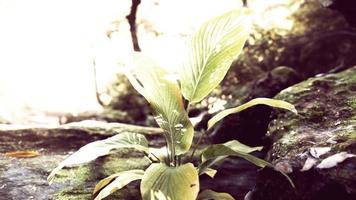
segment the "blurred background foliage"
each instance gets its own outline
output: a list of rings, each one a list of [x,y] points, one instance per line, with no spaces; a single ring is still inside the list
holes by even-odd
[[[217,106],[217,110],[222,109],[224,105],[229,106],[236,105],[246,101],[252,96],[267,96],[272,97],[281,90],[295,83],[321,73],[334,72],[356,65],[356,34],[340,12],[323,7],[320,1],[314,0],[310,1],[292,1],[288,4],[276,5],[270,8],[265,12],[271,12],[282,7],[294,7],[297,3],[299,7],[294,12],[290,13],[289,20],[293,22],[292,26],[287,28],[278,26],[262,27],[255,21],[251,36],[244,48],[243,52],[232,65],[230,70],[221,85],[205,100],[200,104],[194,107],[201,109],[207,109],[209,103],[213,103],[209,108],[213,106]],[[129,83],[123,75],[118,74],[116,79],[111,86],[107,89],[107,93],[111,96],[111,100],[106,109],[121,110],[128,112],[134,123],[147,123],[146,118],[150,112],[144,99],[131,87]],[[259,90],[258,85],[263,84],[272,91]]]

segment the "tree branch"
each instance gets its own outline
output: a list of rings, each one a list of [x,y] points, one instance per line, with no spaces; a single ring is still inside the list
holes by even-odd
[[[141,2],[141,0],[132,0],[132,4],[130,14],[126,16],[127,19],[129,23],[130,27],[131,36],[134,50],[137,51],[141,51],[140,47],[139,46],[136,29],[136,18],[137,8],[138,6]]]

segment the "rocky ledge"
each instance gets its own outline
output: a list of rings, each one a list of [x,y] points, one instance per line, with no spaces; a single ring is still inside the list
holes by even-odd
[[[114,154],[100,158],[85,165],[62,170],[53,184],[49,185],[46,179],[52,169],[67,156],[86,144],[93,141],[103,139],[121,132],[129,132],[142,133],[151,141],[153,146],[162,146],[164,141],[160,135],[162,129],[143,127],[117,123],[108,123],[92,121],[83,121],[85,122],[73,123],[56,127],[20,127],[12,125],[0,125],[0,199],[24,200],[25,199],[45,200],[52,199],[60,200],[75,199],[79,200],[92,199],[92,192],[95,185],[99,180],[117,172],[137,168],[144,168],[149,164],[148,160],[142,158],[142,153],[127,149],[116,152]],[[116,193],[107,199],[130,199],[135,200],[139,195],[139,190],[138,183],[134,183]],[[35,152],[34,157],[23,158],[27,156],[12,157],[8,155],[17,151],[22,151]]]
[[[356,66],[345,71],[335,74],[320,75],[286,89],[276,96],[276,98],[285,100],[295,105],[299,113],[298,116],[288,112],[281,112],[275,113],[275,119],[270,123],[267,135],[271,141],[271,145],[267,158],[280,170],[288,174],[292,179],[295,185],[295,190],[290,186],[284,177],[272,170],[264,169],[259,173],[256,188],[247,195],[246,199],[276,200],[280,199],[299,200],[340,199],[347,200],[356,199],[356,76]]]

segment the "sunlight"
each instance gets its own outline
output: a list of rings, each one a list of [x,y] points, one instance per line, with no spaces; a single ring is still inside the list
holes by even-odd
[[[260,0],[249,0],[249,5],[252,9],[254,17],[254,22],[260,27],[266,29],[275,28],[286,31],[291,29],[293,25],[293,20],[289,16],[298,9],[300,5],[305,0],[287,0],[283,1],[277,0],[270,0],[266,1]]]
[[[88,110],[97,110],[101,108],[96,101],[93,73],[93,60],[95,59],[99,89],[103,90],[116,77],[118,61],[126,58],[132,51],[132,47],[129,26],[125,18],[130,10],[131,1],[109,0],[105,1],[93,0],[64,0],[60,1],[56,0],[0,0],[0,21],[2,28],[0,35],[0,102],[4,105],[0,110],[2,117],[11,121],[22,121],[30,111],[35,115],[43,111],[58,113],[76,113]],[[139,7],[137,19],[139,44],[144,53],[159,61],[162,65],[171,69],[179,66],[187,36],[193,33],[200,24],[207,19],[242,5],[241,1],[232,0],[214,1],[198,0],[194,1],[184,0],[179,1],[157,0],[143,1]],[[258,0],[250,0],[250,5],[256,16],[263,18],[262,11],[278,1],[263,3]],[[267,17],[281,21],[280,16],[287,16],[288,12],[282,9],[278,14],[274,13]],[[113,29],[113,34],[111,38],[106,37],[108,29]],[[260,22],[262,26],[273,22]]]
[[[0,52],[1,56],[0,63],[1,70],[0,77],[0,86],[1,101],[11,105],[3,109],[10,109],[29,106],[36,109],[65,112],[76,112],[97,108],[94,91],[92,62],[93,56],[93,45],[99,43],[103,49],[108,41],[104,34],[107,24],[115,17],[125,16],[126,11],[122,9],[122,2],[114,1],[108,1],[104,3],[97,1],[54,1],[41,0],[27,1],[23,0],[11,1],[2,0],[0,6],[0,21],[2,28],[0,35]]]

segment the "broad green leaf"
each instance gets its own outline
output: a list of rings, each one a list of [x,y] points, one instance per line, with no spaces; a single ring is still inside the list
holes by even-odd
[[[217,170],[211,168],[207,168],[201,173],[204,174],[205,174],[212,178],[214,178],[215,174],[216,176]]]
[[[262,168],[267,166],[272,167],[274,166],[266,161],[249,154],[254,151],[258,151],[262,150],[262,147],[250,147],[241,143],[236,140],[232,140],[222,144],[217,144],[211,145],[204,149],[202,153],[202,163],[198,167],[199,175],[205,173],[207,169],[216,163],[225,158],[229,156],[235,156],[243,158],[248,161]],[[284,172],[278,170],[289,182],[294,189],[296,187],[290,177]]]
[[[227,157],[228,156],[237,156],[243,158],[256,165],[260,167],[271,166],[271,164],[261,159],[249,154],[250,153],[254,151],[259,151],[263,148],[261,147],[250,147],[241,143],[236,140],[232,140],[223,144],[216,144],[208,146],[207,148],[203,150],[202,155],[202,163],[198,166],[199,174],[203,174],[205,170],[217,162]]]
[[[204,191],[200,193],[197,199],[198,200],[235,200],[230,194],[226,193],[219,193],[212,190],[204,190]]]
[[[256,98],[244,104],[237,107],[224,110],[220,112],[213,117],[208,121],[208,130],[212,127],[219,121],[228,115],[235,113],[237,113],[250,107],[260,104],[267,105],[272,107],[286,109],[293,112],[297,114],[297,111],[293,105],[287,102],[280,100],[273,99],[267,98]]]
[[[154,110],[156,115],[155,119],[161,128],[165,130],[165,134],[170,151],[174,148],[176,155],[182,154],[188,151],[192,143],[194,131],[193,127],[184,108],[180,91],[177,81],[171,79],[168,73],[156,63],[149,59],[142,56],[140,57],[136,57],[135,62],[135,68],[133,72],[126,71],[126,75],[136,90],[143,95],[150,104]]]
[[[94,190],[94,194],[100,191],[96,197],[95,200],[100,200],[108,196],[118,190],[122,188],[131,182],[137,180],[142,179],[144,172],[143,170],[128,170],[130,171],[125,171],[114,174],[106,178],[101,180],[96,186]]]
[[[124,132],[126,133],[121,133],[103,140],[93,142],[86,145],[80,148],[79,150],[68,157],[57,166],[50,174],[47,179],[51,183],[52,183],[56,175],[63,167],[77,165],[89,162],[101,156],[109,154],[112,150],[122,148],[134,148],[138,150],[148,152],[148,142],[144,135],[134,133]]]
[[[189,163],[176,167],[170,167],[162,163],[154,163],[146,170],[141,182],[141,193],[143,200],[159,200],[163,199],[172,200],[181,200],[183,196],[185,200],[195,200],[198,194],[199,190],[199,182],[198,173],[196,169],[193,164]]]
[[[222,80],[226,74],[232,63],[240,53],[249,35],[250,26],[250,22],[244,14],[242,10],[234,10],[205,22],[193,37],[188,47],[189,47],[187,59],[183,64],[180,70],[181,89],[184,97],[191,102],[199,102],[211,92]]]

